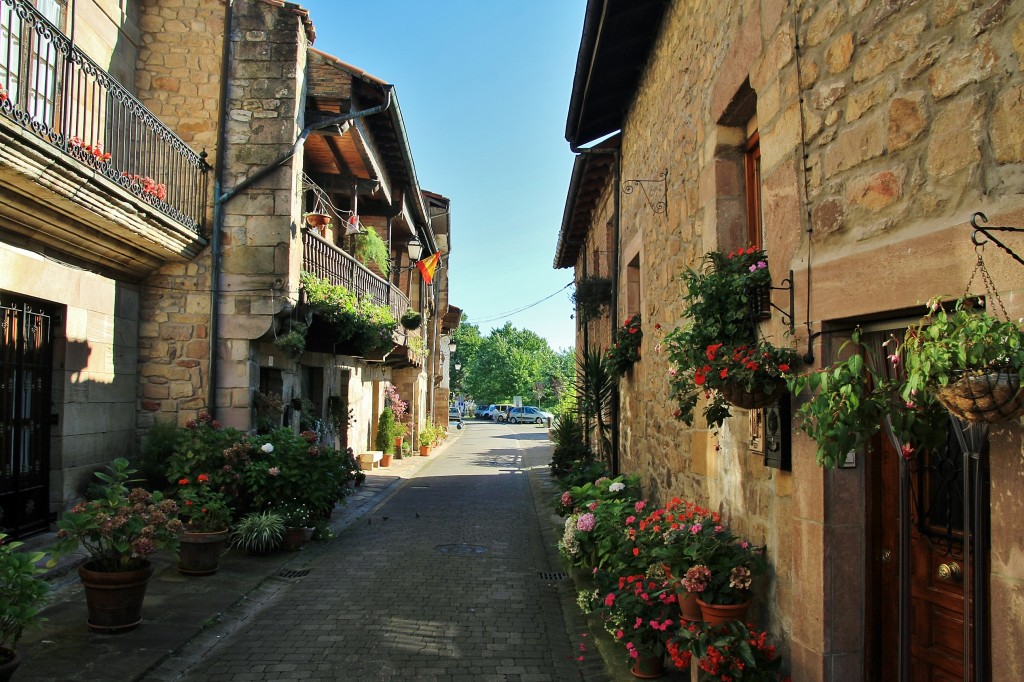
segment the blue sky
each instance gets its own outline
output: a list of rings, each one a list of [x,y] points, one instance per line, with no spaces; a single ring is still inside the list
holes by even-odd
[[[340,0],[299,0],[309,11],[317,32],[315,47],[396,86],[421,187],[452,199],[451,303],[463,309],[484,334],[508,322],[541,335],[555,350],[574,346],[571,294],[572,271],[551,268],[573,160],[563,134],[585,7],[584,0],[521,0],[513,3],[470,0],[348,2]],[[527,306],[553,294],[550,299],[519,314],[493,319]]]

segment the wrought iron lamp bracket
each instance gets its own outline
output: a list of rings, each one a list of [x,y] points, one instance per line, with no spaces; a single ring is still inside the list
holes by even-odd
[[[769,301],[770,306],[776,310],[781,314],[783,322],[788,325],[791,337],[795,330],[794,323],[795,302],[794,285],[794,273],[790,269],[789,276],[781,281],[781,286],[773,286],[769,288],[772,290],[788,291],[789,295],[789,300],[788,311],[778,306],[773,302]]]
[[[627,195],[633,194],[635,190],[639,188],[652,212],[656,214],[667,216],[667,186],[668,170],[666,169],[657,178],[651,179],[634,179],[624,180],[622,184],[622,192]],[[661,196],[659,200],[654,200],[658,197],[652,197],[647,188],[648,185],[652,186],[652,191],[660,191]],[[654,187],[660,184],[660,188]]]
[[[1011,256],[1015,261],[1024,266],[1024,260],[1012,250],[991,234],[992,231],[1015,232],[1024,232],[1024,228],[1016,227],[1011,227],[993,226],[983,227],[978,224],[979,218],[981,222],[988,222],[987,216],[981,212],[975,212],[971,219],[971,225],[974,230],[971,237],[972,243],[977,247],[982,247],[989,241],[991,241]],[[987,238],[987,240],[979,238],[979,234]]]

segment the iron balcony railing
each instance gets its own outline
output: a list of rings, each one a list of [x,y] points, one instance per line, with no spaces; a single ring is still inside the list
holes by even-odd
[[[407,296],[400,290],[368,269],[347,253],[310,230],[303,230],[303,269],[318,277],[328,279],[331,284],[343,286],[360,297],[370,296],[376,304],[389,307],[394,320],[399,320],[410,307],[410,302]]]
[[[197,234],[205,229],[208,165],[203,154],[194,152],[106,71],[77,48],[55,26],[61,7],[51,0],[39,3],[42,13],[27,0],[0,0],[0,114],[69,156],[85,164]]]

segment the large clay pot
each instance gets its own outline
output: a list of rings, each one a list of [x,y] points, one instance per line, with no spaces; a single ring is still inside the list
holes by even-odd
[[[385,467],[389,467],[392,459],[392,454],[385,453],[380,461],[380,466]]]
[[[430,446],[428,445],[421,445],[419,448],[419,452],[420,456],[428,456],[430,452]]]
[[[216,572],[219,566],[219,559],[222,553],[229,534],[227,529],[221,531],[205,533],[201,532],[184,532],[180,538],[178,556],[178,572],[184,575],[195,576],[211,575]]]
[[[743,621],[749,608],[750,604],[749,600],[739,604],[724,605],[720,604],[709,604],[697,597],[697,602],[699,605],[705,622],[712,626],[721,625],[729,621]]]
[[[694,593],[689,592],[680,586],[677,586],[676,591],[682,620],[688,622],[700,622],[703,620],[701,608]]]
[[[78,567],[78,572],[85,592],[88,609],[88,627],[94,632],[112,634],[133,630],[141,621],[141,612],[147,586],[154,569],[147,560],[141,568],[132,571],[112,572],[95,571],[92,561]]]
[[[20,656],[16,650],[4,647],[0,647],[0,661],[4,661],[0,666],[0,682],[8,682],[21,662]]]

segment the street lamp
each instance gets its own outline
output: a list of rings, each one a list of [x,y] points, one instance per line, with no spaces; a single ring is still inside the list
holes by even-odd
[[[422,245],[415,236],[407,243],[407,252],[411,262],[415,262],[419,260],[423,249]]]
[[[451,341],[448,346],[450,353],[454,353],[456,351],[457,347],[456,343],[453,341]]]

